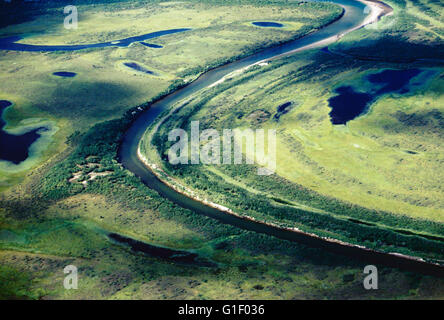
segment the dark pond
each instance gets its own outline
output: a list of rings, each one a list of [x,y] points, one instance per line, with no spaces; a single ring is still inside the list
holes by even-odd
[[[119,243],[129,245],[132,250],[136,252],[141,252],[150,256],[172,261],[177,262],[192,264],[198,264],[204,266],[213,266],[213,263],[201,261],[197,258],[199,258],[197,254],[185,251],[175,250],[167,248],[156,246],[151,245],[144,242],[129,238],[115,233],[111,233],[107,236],[111,239]]]
[[[329,105],[332,109],[330,114],[332,124],[345,124],[349,121],[354,119],[366,111],[369,105],[380,96],[387,93],[391,93],[395,92],[400,94],[404,94],[410,92],[410,81],[425,71],[418,69],[410,69],[408,70],[385,70],[380,72],[367,75],[365,79],[370,84],[370,88],[368,92],[357,92],[352,86],[341,86],[334,91],[339,94],[329,99]],[[434,73],[429,71],[428,76]],[[417,86],[423,83],[416,83]]]
[[[124,63],[124,65],[137,71],[142,72],[148,74],[153,74],[155,73],[145,68],[134,62],[127,62],[129,63]]]
[[[58,72],[54,72],[53,75],[54,75],[62,77],[75,77],[76,75],[77,74],[73,72],[69,72],[62,71]]]
[[[400,93],[406,93],[409,91],[407,86],[412,78],[420,74],[422,71],[418,69],[412,69],[408,70],[385,70],[379,73],[371,74],[367,76],[368,81],[373,84],[382,85],[382,87],[375,93],[378,95],[391,92],[395,92],[400,91]]]
[[[163,48],[163,46],[149,43],[143,42],[139,42],[143,45],[151,48]]]
[[[126,47],[135,42],[139,42],[150,39],[156,38],[161,36],[187,31],[192,29],[189,28],[183,28],[179,29],[174,29],[159,31],[142,35],[119,40],[101,43],[92,44],[76,45],[36,45],[17,43],[23,37],[17,36],[0,39],[0,50],[29,51],[72,51],[85,49],[90,48],[100,48],[116,46],[121,47]]]
[[[277,113],[273,116],[274,120],[278,121],[281,116],[287,113],[291,110],[292,102],[287,102],[282,104],[277,107]]]
[[[324,47],[319,50],[322,51],[322,52],[331,54],[330,50],[329,50],[328,46]]]
[[[329,99],[329,104],[332,110],[329,114],[331,118],[331,121],[334,125],[339,124],[344,124],[348,121],[353,119],[362,113],[366,108],[368,103],[373,100],[372,95],[365,93],[355,92],[353,88],[349,86],[344,86],[336,89],[335,92],[340,95],[333,97]]]
[[[4,131],[3,128],[6,123],[3,119],[2,115],[4,110],[11,105],[11,102],[4,100],[0,100],[0,160],[4,160],[12,162],[15,164],[18,164],[23,161],[28,157],[29,148],[40,136],[39,132],[46,130],[48,129],[44,127],[41,127],[20,135],[16,135],[10,134]]]
[[[256,26],[263,27],[276,27],[280,28],[283,27],[283,24],[278,23],[274,22],[253,22],[252,24]]]

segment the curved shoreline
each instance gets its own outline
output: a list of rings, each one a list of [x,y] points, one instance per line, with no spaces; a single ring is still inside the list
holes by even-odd
[[[359,256],[364,260],[371,262],[377,261],[382,264],[389,266],[415,271],[419,269],[423,272],[430,275],[444,277],[444,266],[437,263],[427,261],[420,257],[403,254],[395,252],[386,252],[368,248],[364,246],[347,242],[333,238],[320,236],[314,233],[307,232],[295,227],[287,227],[274,223],[262,221],[250,216],[240,214],[227,207],[199,197],[194,191],[182,185],[169,175],[167,174],[155,164],[149,163],[145,156],[140,151],[138,147],[137,154],[140,161],[156,176],[159,181],[175,191],[192,200],[236,218],[265,226],[285,232],[289,232],[309,238],[317,242],[314,246],[312,241],[308,242],[301,239],[298,241],[311,246],[328,249],[336,253],[348,255],[356,257],[356,250],[360,251]],[[388,264],[384,259],[388,257],[394,261]],[[428,266],[427,270],[422,269],[424,266]]]
[[[120,47],[127,47],[134,43],[156,38],[159,37],[170,34],[178,33],[191,30],[190,28],[184,28],[180,29],[174,29],[164,30],[148,33],[143,35],[130,37],[118,40],[92,44],[66,45],[47,45],[29,44],[17,42],[22,39],[20,36],[16,36],[3,38],[0,39],[0,50],[27,52],[36,52],[41,51],[45,52],[64,51],[75,51],[93,48]]]
[[[180,188],[175,184],[164,179],[164,175],[174,182],[174,179],[170,177],[154,164],[150,164],[140,151],[141,138],[137,144],[136,155],[138,160],[144,167],[150,171],[159,182],[178,193],[192,200],[236,219],[250,222],[263,231],[253,231],[269,234],[276,236],[272,231],[279,231],[282,239],[297,241],[311,246],[324,248],[334,252],[373,262],[377,261],[378,263],[394,267],[417,271],[438,276],[444,276],[444,266],[432,262],[428,262],[421,258],[397,253],[391,253],[370,249],[360,245],[348,243],[337,239],[322,237],[312,233],[305,232],[297,228],[284,227],[271,223],[260,221],[252,217],[239,214],[230,209],[218,204],[205,199],[201,199],[191,190],[183,186]],[[317,47],[324,46],[335,41],[344,35],[352,31],[363,27],[368,24],[376,22],[383,16],[392,12],[391,7],[379,2],[360,0],[355,1],[368,5],[371,9],[371,14],[358,25],[348,29],[341,33],[329,37],[297,48],[292,50],[275,55],[233,70],[232,72],[239,71],[252,66],[263,63],[304,50]],[[210,84],[215,85],[226,77],[229,73]],[[164,118],[158,120],[157,126],[161,124]],[[175,94],[175,91],[163,99]],[[173,112],[176,108],[172,108],[169,112]],[[250,228],[244,228],[248,230],[253,230]],[[206,74],[204,73],[198,79]]]

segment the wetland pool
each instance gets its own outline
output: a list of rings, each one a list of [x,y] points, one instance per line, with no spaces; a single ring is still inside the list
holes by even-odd
[[[283,24],[274,22],[252,22],[253,25],[261,27],[269,27],[282,28],[283,26]]]
[[[45,127],[40,127],[29,131],[22,134],[11,134],[3,130],[6,123],[3,118],[3,113],[8,107],[12,105],[11,101],[4,100],[0,100],[0,160],[3,160],[11,162],[15,164],[19,164],[28,158],[30,146],[41,136],[41,132],[49,130]]]
[[[332,125],[344,124],[367,112],[370,106],[376,99],[385,94],[393,93],[398,94],[407,94],[415,87],[424,85],[431,76],[435,74],[433,70],[413,69],[400,70],[390,69],[386,69],[375,73],[371,73],[363,77],[365,90],[359,91],[350,85],[344,85],[337,88],[333,91],[338,94],[328,100],[331,110],[329,114]]]

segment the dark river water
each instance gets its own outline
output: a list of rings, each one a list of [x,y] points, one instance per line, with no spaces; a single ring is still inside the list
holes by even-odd
[[[191,30],[190,28],[182,28],[178,29],[163,30],[133,37],[131,37],[119,40],[101,43],[92,44],[74,45],[32,45],[30,44],[16,43],[23,38],[19,36],[17,36],[0,39],[0,50],[27,51],[73,51],[91,48],[100,48],[117,46],[120,47],[126,47],[133,43],[155,38],[166,35],[178,33],[186,31]]]
[[[150,256],[167,260],[174,262],[197,265],[207,267],[212,267],[217,266],[215,263],[202,259],[195,253],[190,252],[183,250],[177,250],[153,245],[118,234],[114,233],[111,233],[107,235],[112,240],[122,244],[128,245],[132,250],[136,252],[140,252]]]
[[[17,43],[23,37],[17,36],[0,39],[0,50],[29,51],[73,51],[91,48],[100,48],[116,46],[125,47],[135,42],[141,42],[146,46],[156,48],[160,48],[163,46],[153,45],[143,42],[145,40],[156,38],[161,36],[183,32],[190,30],[189,28],[164,30],[110,42],[81,45],[36,45]],[[1,117],[3,112],[11,103],[5,100],[0,100],[0,160],[5,160],[13,163],[18,164],[27,159],[29,154],[29,148],[41,135],[38,133],[48,129],[43,127],[35,129],[20,135],[13,135],[2,130],[5,123]],[[135,63],[125,63],[126,66],[143,73],[153,74],[155,73]],[[76,76],[75,72],[59,71],[52,74],[56,76],[71,78]]]
[[[169,109],[173,104],[212,84],[231,72],[268,58],[277,56],[330,37],[343,33],[347,30],[360,24],[366,16],[364,12],[365,5],[359,2],[351,0],[336,0],[331,2],[343,5],[346,9],[342,18],[326,27],[303,38],[270,48],[205,73],[194,82],[156,102],[136,119],[125,135],[119,150],[119,159],[123,166],[141,178],[146,185],[173,202],[181,206],[239,228],[266,234],[290,241],[298,242],[369,262],[403,268],[414,271],[443,276],[443,267],[385,253],[366,250],[361,248],[348,246],[300,233],[293,232],[231,215],[191,199],[179,193],[162,183],[137,157],[137,150],[138,144],[148,126],[153,123],[162,112]],[[183,28],[155,32],[143,35],[110,42],[82,45],[69,45],[57,46],[35,45],[16,43],[21,37],[12,37],[0,39],[0,50],[35,51],[70,51],[91,48],[99,48],[115,46],[125,47],[135,42],[139,42],[165,35],[186,31],[191,29]],[[44,128],[38,128],[22,135],[12,135],[0,130],[0,158],[19,163],[27,158],[29,146],[39,137],[38,131]],[[133,250],[159,255],[166,255],[166,258],[174,258],[175,253],[161,250],[155,247],[121,236],[113,236],[114,240],[130,245]],[[182,257],[186,260],[197,258],[192,254],[179,253],[177,257]],[[0,113],[8,106],[8,102],[4,101],[0,104]],[[2,129],[4,122],[0,119]]]
[[[372,251],[356,247],[348,246],[300,233],[290,231],[234,216],[191,199],[170,188],[159,180],[137,157],[137,150],[139,142],[148,126],[152,124],[162,112],[166,111],[175,103],[212,84],[231,72],[268,58],[287,53],[293,50],[342,33],[349,29],[358,25],[365,19],[364,4],[351,0],[336,0],[332,2],[343,5],[346,9],[342,18],[317,32],[297,40],[264,50],[250,56],[209,71],[190,84],[157,101],[147,110],[141,113],[125,134],[119,150],[119,160],[125,168],[129,170],[139,177],[149,187],[155,190],[162,196],[183,207],[191,210],[198,214],[206,215],[219,221],[243,229],[266,234],[285,240],[294,241],[344,255],[367,262],[402,268],[413,271],[436,275],[444,277],[444,267],[385,253]]]

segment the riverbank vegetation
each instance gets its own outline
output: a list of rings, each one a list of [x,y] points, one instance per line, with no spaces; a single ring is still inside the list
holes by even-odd
[[[65,139],[75,131],[84,132],[98,122],[121,117],[126,110],[151,99],[175,83],[192,81],[203,71],[269,46],[300,37],[338,18],[342,11],[340,7],[329,4],[292,3],[288,4],[247,1],[242,4],[223,2],[217,5],[213,3],[196,1],[176,2],[140,1],[106,1],[93,5],[80,1],[78,9],[80,19],[77,31],[63,28],[64,13],[61,7],[42,3],[40,13],[30,21],[12,25],[0,29],[0,38],[19,35],[24,37],[20,42],[31,44],[87,44],[117,40],[156,31],[178,28],[192,28],[192,30],[180,34],[173,34],[149,40],[163,48],[149,48],[137,42],[127,47],[112,47],[69,52],[30,52],[0,51],[0,80],[3,84],[0,90],[0,98],[15,103],[5,116],[10,128],[15,128],[22,120],[41,119],[53,121],[60,129],[54,137],[52,142],[42,153],[40,163],[66,150]],[[5,190],[26,178],[27,170],[12,174],[4,169],[0,174],[0,190]],[[128,60],[156,71],[156,76],[122,68],[122,64]],[[261,28],[253,26],[251,22],[263,19],[285,23],[284,28]],[[76,77],[63,79],[52,74],[59,71],[76,72]]]
[[[419,59],[442,59],[444,55],[444,27],[443,12],[444,8],[442,2],[430,0],[389,0],[383,1],[394,9],[393,14],[384,17],[376,24],[367,26],[363,28],[345,36],[339,41],[331,46],[331,49],[344,53],[350,54],[354,56],[372,60],[378,60],[400,62],[410,62]]]
[[[365,290],[362,285],[364,263],[316,249],[253,232],[244,231],[181,208],[167,201],[145,186],[140,180],[121,168],[115,160],[120,139],[131,118],[96,125],[87,134],[71,136],[74,152],[68,158],[50,169],[43,178],[28,186],[29,198],[1,199],[0,253],[2,285],[2,298],[90,299],[94,298],[131,299],[226,299],[236,297],[243,299],[284,299],[307,298],[313,299],[364,298],[421,298],[442,296],[443,283],[440,279],[387,268],[379,268],[380,289],[376,291]],[[118,232],[153,244],[192,251],[200,257],[217,264],[211,267],[173,263],[167,260],[131,252],[125,247],[114,244],[105,236],[110,232]],[[68,178],[83,165],[99,162],[101,170],[113,171],[113,174],[99,177],[81,188],[69,183]],[[79,267],[79,290],[63,290],[63,267],[70,263]]]
[[[0,30],[2,36],[24,32],[40,32],[21,40],[28,43],[90,42],[112,40],[172,27],[174,23],[192,24],[193,31],[152,40],[164,48],[150,48],[137,44],[129,47],[54,53],[0,52],[0,98],[13,101],[15,105],[7,115],[8,124],[13,128],[24,119],[39,118],[54,121],[60,128],[41,165],[9,179],[0,194],[0,299],[256,299],[443,298],[444,280],[389,268],[379,268],[379,290],[365,290],[362,284],[364,263],[272,237],[235,228],[182,208],[161,197],[118,163],[117,150],[126,129],[142,110],[150,107],[150,102],[196,78],[200,72],[241,55],[302,35],[337,17],[341,11],[339,7],[328,4],[251,0],[164,2],[94,1],[95,5],[88,7],[89,0],[69,2],[81,5],[79,30],[71,33],[63,29],[60,8],[43,11],[24,24]],[[392,215],[381,216],[377,212],[325,198],[304,188],[283,188],[289,182],[274,176],[271,184],[254,178],[250,167],[240,165],[237,172],[219,170],[211,178],[215,188],[227,187],[235,198],[243,195],[253,211],[265,204],[267,197],[258,202],[245,189],[257,189],[265,193],[277,190],[273,208],[295,203],[305,210],[294,211],[288,220],[273,210],[274,217],[292,225],[300,222],[299,213],[307,225],[316,230],[325,229],[324,216],[311,216],[312,205],[326,211],[343,206],[349,216],[366,222],[410,229],[410,221],[415,232],[437,236],[441,227],[434,222],[414,220],[392,220]],[[134,252],[109,240],[107,236],[111,231],[164,247],[188,250],[217,264],[211,267],[181,264]],[[437,250],[422,237],[401,235],[390,230],[381,230],[384,245],[393,239],[419,243],[420,251],[430,247],[430,255],[437,255]],[[120,70],[121,61],[134,61],[159,71],[162,76],[153,78]],[[63,289],[63,268],[70,263],[79,268],[79,290]],[[347,235],[349,222],[333,217],[325,221],[331,222],[331,236]],[[250,25],[250,21],[267,19],[289,25],[282,30],[260,29]],[[62,78],[51,75],[55,71],[77,72],[75,78]],[[199,189],[200,176],[195,176],[195,184]],[[208,168],[195,168],[206,174]],[[243,181],[234,177],[233,173],[239,174]],[[2,179],[8,174],[1,172]]]
[[[306,231],[387,251],[394,251],[443,260],[443,228],[441,159],[444,152],[442,148],[442,65],[438,62],[396,63],[367,61],[322,49],[303,53],[273,61],[267,65],[253,67],[243,73],[226,77],[226,81],[201,92],[170,116],[152,138],[153,148],[149,136],[153,134],[153,127],[147,134],[140,148],[150,162],[158,164],[179,183],[188,186],[202,198],[224,205],[238,213],[287,227],[296,227]],[[190,122],[200,120],[201,130],[213,128],[220,132],[227,128],[277,129],[277,166],[275,175],[265,177],[256,175],[256,168],[252,166],[226,165],[173,166],[168,163],[167,152],[172,143],[167,140],[168,132],[175,128],[190,129]],[[335,88],[349,86],[375,96],[362,115],[344,125],[332,125],[329,99],[337,95]],[[369,77],[387,70],[406,70],[419,69],[419,75],[393,91],[377,97],[376,92],[384,92],[385,88],[370,82]],[[289,105],[289,110],[282,114],[278,108]]]

